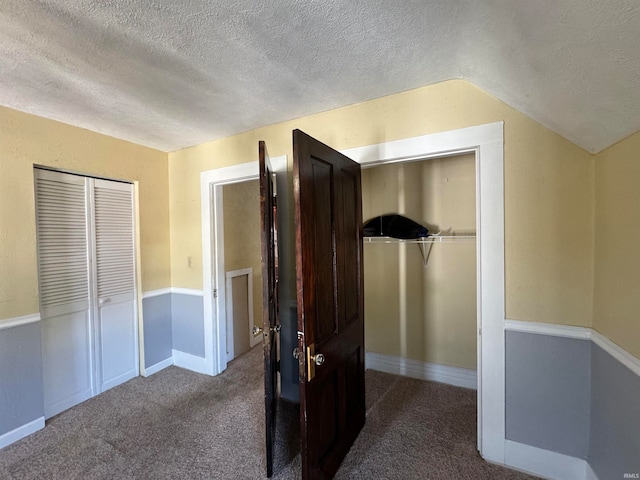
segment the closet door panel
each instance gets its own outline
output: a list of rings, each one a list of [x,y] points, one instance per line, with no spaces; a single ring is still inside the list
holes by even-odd
[[[86,189],[84,177],[37,169],[35,173],[36,221],[38,243],[39,293],[40,298],[45,414],[47,418],[93,396],[91,340],[92,336],[89,315],[89,276]]]
[[[45,409],[45,417],[49,418],[93,396],[92,380],[91,333],[89,326],[88,311],[79,311],[43,319],[41,324],[43,362],[43,374]]]
[[[97,329],[100,333],[99,351],[98,353],[100,392],[110,388],[138,375],[137,338],[135,292],[135,271],[133,213],[133,188],[132,184],[101,180],[93,180],[94,225],[96,294],[97,298]]]
[[[112,304],[108,304],[100,308],[100,331],[102,358],[101,372],[102,382],[102,392],[137,376],[136,366],[137,362],[135,339],[133,333],[135,329],[135,318],[131,302],[120,302]]]

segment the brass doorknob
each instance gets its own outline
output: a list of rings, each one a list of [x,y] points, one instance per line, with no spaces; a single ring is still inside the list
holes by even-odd
[[[315,363],[317,366],[321,366],[324,362],[325,360],[325,356],[321,353],[317,353],[319,354],[312,355],[311,358]]]

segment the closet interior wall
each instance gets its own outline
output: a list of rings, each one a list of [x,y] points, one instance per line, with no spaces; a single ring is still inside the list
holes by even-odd
[[[421,361],[475,370],[477,366],[477,303],[476,242],[472,240],[433,244],[425,268],[423,254],[418,245],[397,243],[364,243],[365,339],[367,351]],[[362,170],[363,220],[389,213],[402,214],[428,227],[431,233],[450,231],[467,233],[476,231],[475,154],[467,154],[458,156],[392,164]]]

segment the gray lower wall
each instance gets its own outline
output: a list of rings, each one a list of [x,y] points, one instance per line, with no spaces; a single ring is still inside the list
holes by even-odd
[[[591,345],[590,341],[511,331],[506,331],[506,437],[510,440],[578,458],[587,459],[589,451],[589,438],[591,375],[590,367]]]
[[[634,373],[594,343],[592,350],[591,364],[592,374],[589,463],[599,479],[623,479],[625,473],[640,475],[640,377]]]
[[[0,330],[0,436],[44,416],[41,339],[40,324],[38,322]]]
[[[203,297],[195,295],[188,295],[176,293],[171,293],[172,328],[173,349],[196,356],[203,357],[205,356],[204,350]]]
[[[170,292],[165,294],[151,297],[143,299],[144,341],[144,348],[145,366],[148,368],[172,357],[173,340],[172,327],[172,301]]]

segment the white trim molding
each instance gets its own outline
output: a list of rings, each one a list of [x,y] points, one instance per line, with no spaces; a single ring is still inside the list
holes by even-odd
[[[507,440],[505,442],[505,462],[509,467],[549,479],[556,480],[597,480],[597,477],[590,467],[586,460],[542,449],[532,446]]]
[[[171,288],[162,288],[164,289],[150,290],[152,291],[143,292],[142,297],[144,299],[150,298],[167,294],[171,294]]]
[[[378,371],[424,380],[433,381],[475,390],[477,389],[477,372],[474,370],[433,363],[419,361],[395,356],[387,355],[371,352],[365,352],[365,362],[366,368]]]
[[[177,367],[183,368],[189,370],[199,373],[205,374],[209,374],[207,366],[207,362],[205,358],[190,354],[180,351],[174,349],[172,352],[172,356],[173,364]]]
[[[44,416],[36,419],[13,430],[0,435],[0,449],[1,449],[28,436],[45,427],[45,419]]]
[[[153,365],[145,368],[145,371],[141,375],[144,377],[148,377],[170,366],[174,365],[174,361],[173,357],[170,357]]]
[[[187,288],[175,287],[171,287],[171,293],[173,294],[177,294],[193,296],[203,296],[203,290],[191,289]]]
[[[4,319],[0,319],[0,330],[16,327],[33,323],[36,323],[41,321],[40,313],[35,313],[33,314],[25,315],[23,316]]]
[[[591,339],[593,342],[630,370],[637,375],[640,376],[640,359],[639,359],[616,344],[612,341],[595,330],[592,330]]]
[[[192,289],[177,287],[169,287],[171,288],[166,288],[148,291],[143,293],[143,299],[150,298],[167,294],[178,294],[196,296],[203,296],[203,290]]]
[[[494,143],[503,144],[503,122],[491,123],[432,134],[365,146],[346,149],[341,152],[353,160],[363,165],[381,163],[389,163],[387,159],[393,159],[397,162],[425,159],[425,145],[428,145],[427,156],[434,157],[457,155],[467,152],[474,152],[478,147]]]
[[[528,333],[591,341],[637,375],[640,376],[640,359],[631,354],[615,343],[592,328],[531,322],[515,320],[505,320],[505,330]]]
[[[542,323],[507,319],[505,322],[505,330],[560,337],[586,340],[591,339],[592,331],[590,328]]]

